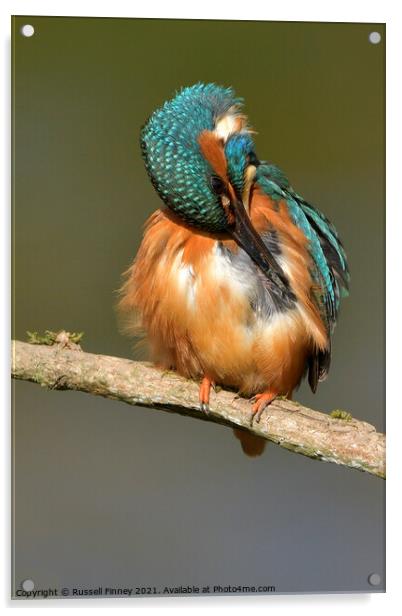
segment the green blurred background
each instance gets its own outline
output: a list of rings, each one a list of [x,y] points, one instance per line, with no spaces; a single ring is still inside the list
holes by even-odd
[[[296,398],[323,411],[340,407],[384,430],[384,91],[385,27],[380,24],[342,24],[31,17],[13,18],[14,166],[14,336],[24,340],[26,330],[62,329],[86,332],[83,344],[86,351],[130,357],[132,342],[119,334],[114,308],[121,275],[137,252],[144,221],[160,204],[146,176],[138,145],[139,129],[151,112],[179,88],[200,81],[231,85],[245,100],[260,156],[283,167],[297,191],[324,211],[338,227],[349,257],[352,278],[350,298],[344,301],[335,335],[332,367],[328,379],[314,397],[303,384]],[[275,585],[278,592],[384,590],[384,482],[368,475],[294,455],[271,444],[260,459],[246,459],[228,428],[71,392],[48,392],[30,383],[14,382],[15,524],[15,586],[30,577],[38,588],[56,587],[260,584]],[[23,38],[19,29],[28,22],[36,29],[33,38]],[[375,571],[383,578],[379,587],[371,588],[366,578]],[[378,30],[384,38],[379,45],[369,44],[369,32]]]

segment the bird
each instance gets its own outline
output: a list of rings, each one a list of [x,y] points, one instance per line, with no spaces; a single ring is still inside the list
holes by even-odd
[[[118,307],[133,334],[143,331],[155,365],[199,382],[199,406],[208,414],[211,387],[222,386],[250,399],[250,423],[259,421],[265,409],[278,396],[290,397],[305,377],[315,394],[318,383],[327,378],[331,357],[331,342],[339,311],[340,299],[348,295],[350,275],[345,250],[335,227],[325,215],[296,192],[283,171],[273,163],[262,160],[257,156],[252,129],[244,112],[244,100],[236,95],[232,87],[200,82],[182,88],[151,114],[141,129],[140,147],[147,174],[162,203],[146,222],[138,252],[124,276]],[[245,430],[234,429],[244,453],[254,458],[263,452],[266,440]]]

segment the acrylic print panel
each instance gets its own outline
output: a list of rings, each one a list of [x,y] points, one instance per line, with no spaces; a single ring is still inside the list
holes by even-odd
[[[234,211],[234,188],[245,201],[244,168],[255,167],[265,191],[272,224],[268,256],[241,260],[236,278],[232,267],[221,285],[230,280],[244,291],[244,272],[254,285],[256,276],[267,281],[285,248],[284,232],[292,243],[298,234],[302,268],[295,283],[312,278],[307,265],[312,238],[321,238],[330,286],[339,281],[339,256],[331,254],[318,221],[298,230],[286,211],[300,212],[284,179],[257,163],[266,160],[282,168],[298,195],[321,210],[333,222],[344,244],[351,272],[349,297],[343,299],[332,342],[332,359],[328,376],[313,395],[305,380],[293,398],[301,404],[324,413],[325,430],[340,434],[359,433],[359,419],[384,432],[384,75],[385,29],[383,24],[298,23],[26,17],[13,18],[14,274],[14,338],[24,342],[28,332],[85,332],[80,343],[84,352],[134,359],[133,340],[120,332],[115,307],[122,276],[139,249],[145,221],[162,203],[145,170],[139,144],[140,129],[150,115],[184,86],[212,83],[231,88],[245,100],[245,111],[256,134],[237,136],[223,154],[233,193],[210,176],[213,151],[222,165],[222,146],[211,133],[200,150],[199,131],[215,128],[199,119],[199,101],[187,110],[181,132],[194,128],[188,147],[180,150],[182,161],[198,159],[193,180],[177,198],[181,175],[164,168],[165,186],[157,167],[150,169],[158,189],[176,208],[176,216],[189,216],[196,190],[205,191],[198,207],[211,244],[215,224],[227,224]],[[384,479],[329,460],[323,462],[268,442],[263,455],[248,458],[228,426],[70,390],[56,390],[68,382],[63,374],[53,390],[25,380],[13,380],[14,529],[13,536],[13,597],[32,598],[49,593],[61,597],[191,593],[244,593],[383,592],[385,587],[384,552]],[[179,233],[203,233],[184,220],[181,227],[167,219],[169,238]],[[72,353],[60,341],[54,346],[29,346],[29,352]],[[220,338],[216,307],[207,329],[211,346]],[[146,147],[157,147],[170,125],[166,116]],[[278,413],[274,404],[263,413],[261,425],[271,425]],[[226,353],[241,330],[237,324],[228,327]],[[243,252],[233,244],[231,258],[256,248],[252,236]],[[197,385],[186,385],[194,405],[198,405]],[[352,419],[341,413],[336,421],[327,415],[335,409],[351,413]],[[166,293],[159,289],[161,302],[173,288],[166,273]],[[234,118],[230,129],[237,133],[243,120]],[[211,392],[211,409],[223,393]],[[168,315],[176,328],[180,326],[176,313]],[[220,127],[224,139],[229,138],[227,124]],[[281,413],[288,423],[296,414]],[[250,213],[257,194],[253,187]],[[286,227],[278,231],[278,217]]]

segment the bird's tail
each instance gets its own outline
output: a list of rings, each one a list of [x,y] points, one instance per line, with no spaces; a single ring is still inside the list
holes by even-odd
[[[240,441],[243,452],[247,455],[251,457],[255,457],[261,455],[265,448],[267,442],[264,438],[250,434],[250,433],[244,430],[238,429],[233,429],[234,434]]]

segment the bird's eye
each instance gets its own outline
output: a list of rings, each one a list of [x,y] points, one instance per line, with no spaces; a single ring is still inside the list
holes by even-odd
[[[226,190],[226,186],[224,181],[218,176],[212,176],[210,180],[210,181],[212,189],[217,195],[222,195]]]

